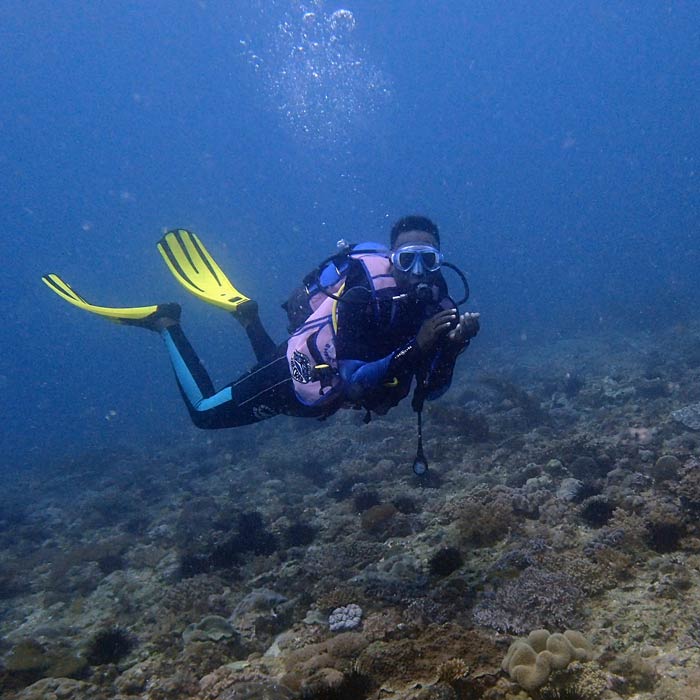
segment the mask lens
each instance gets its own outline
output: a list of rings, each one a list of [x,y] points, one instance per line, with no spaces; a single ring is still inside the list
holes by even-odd
[[[440,265],[438,256],[435,252],[429,251],[422,251],[422,262],[424,266],[428,271],[432,272],[437,270]]]
[[[398,255],[395,263],[399,270],[403,272],[408,272],[413,266],[415,262],[416,258],[416,253],[412,251],[400,251]]]

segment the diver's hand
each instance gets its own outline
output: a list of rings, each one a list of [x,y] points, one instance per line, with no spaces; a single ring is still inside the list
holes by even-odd
[[[480,313],[467,313],[460,315],[458,324],[447,334],[447,340],[450,345],[455,346],[461,349],[469,340],[477,335],[480,329]]]
[[[420,329],[416,338],[416,342],[420,351],[424,353],[432,348],[437,342],[441,338],[452,329],[457,330],[459,327],[459,319],[456,309],[451,308],[440,311],[433,316],[425,320]]]

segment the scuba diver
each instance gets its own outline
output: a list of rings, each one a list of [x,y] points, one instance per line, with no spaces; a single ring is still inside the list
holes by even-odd
[[[421,410],[425,399],[435,399],[449,388],[456,359],[479,330],[479,313],[459,313],[458,306],[449,295],[442,268],[449,267],[461,277],[465,291],[461,304],[468,298],[468,282],[461,271],[443,259],[438,228],[428,217],[407,215],[391,227],[390,248],[376,243],[349,244],[339,241],[339,252],[321,263],[283,305],[288,314],[290,337],[279,346],[270,337],[259,319],[257,303],[235,288],[195,234],[181,228],[167,233],[158,243],[159,252],[177,280],[192,294],[231,313],[246,331],[258,364],[218,392],[180,326],[181,307],[175,303],[129,308],[99,307],[88,302],[55,273],[41,278],[54,292],[73,305],[116,322],[158,332],[164,340],[181,394],[195,426],[211,429],[248,425],[277,415],[324,418],[344,407],[364,408],[366,422],[373,412],[382,415],[409,394],[414,377],[417,381],[412,404],[418,415],[419,451],[413,468],[418,475],[428,470],[422,450]]]

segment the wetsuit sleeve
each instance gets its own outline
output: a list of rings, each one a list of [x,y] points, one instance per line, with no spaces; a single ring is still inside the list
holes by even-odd
[[[376,361],[366,362],[359,360],[340,360],[339,369],[345,384],[345,390],[347,398],[354,401],[361,399],[366,392],[374,390],[384,381],[396,379],[400,380],[412,375],[421,358],[421,353],[413,339],[390,354]]]

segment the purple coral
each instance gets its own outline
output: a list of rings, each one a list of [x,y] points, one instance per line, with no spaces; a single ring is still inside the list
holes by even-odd
[[[363,612],[361,608],[356,604],[349,604],[349,605],[337,608],[333,610],[329,617],[329,626],[331,631],[343,631],[356,628],[360,625]]]
[[[558,628],[573,628],[578,621],[577,609],[583,595],[581,589],[565,574],[530,566],[516,579],[507,582],[494,592],[485,593],[474,609],[473,618],[478,624],[504,632],[520,634],[533,629],[549,627]]]

